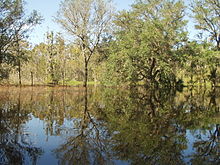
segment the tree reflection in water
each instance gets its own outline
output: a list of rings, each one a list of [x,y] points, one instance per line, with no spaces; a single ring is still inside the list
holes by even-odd
[[[21,94],[19,91],[18,96],[18,97],[16,102],[12,102],[6,98],[3,98],[7,100],[7,101],[3,103],[1,101],[0,106],[0,164],[10,164],[14,165],[27,163],[36,164],[37,162],[38,157],[43,153],[42,149],[33,146],[33,145],[30,140],[30,135],[26,132],[25,131],[25,124],[30,118],[30,113],[27,109],[23,109],[22,105],[21,104]]]
[[[200,164],[205,165],[209,164],[212,165],[216,164],[216,165],[220,163],[220,125],[215,123],[219,123],[219,119],[217,122],[215,120],[212,124],[208,123],[206,126],[208,127],[204,130],[204,129],[201,131],[194,131],[193,134],[196,139],[196,140],[193,146],[196,152],[194,154],[190,155],[192,164]],[[210,95],[210,100],[208,106],[208,111],[211,111],[215,113],[213,114],[219,113],[219,106],[216,101],[219,96],[217,96],[217,93],[215,88],[210,92],[209,97]]]
[[[1,122],[0,128],[1,146],[0,151],[1,163],[12,164],[24,164],[29,160],[35,164],[40,157],[46,157],[43,151],[45,147],[39,148],[33,146],[32,140],[25,128],[26,124],[34,118],[38,119],[43,122],[44,130],[41,130],[41,134],[46,135],[48,139],[38,139],[43,142],[50,141],[51,137],[60,137],[62,141],[61,145],[55,140],[54,148],[50,154],[50,159],[58,160],[58,164],[120,164],[121,161],[126,164],[172,164],[219,164],[220,158],[219,134],[220,128],[219,106],[220,100],[218,88],[211,91],[194,89],[192,90],[186,89],[182,92],[171,90],[147,89],[141,87],[128,89],[106,88],[92,88],[87,89],[81,88],[53,88],[40,90],[40,89],[33,90],[31,95],[25,89],[14,93],[11,91],[5,94],[0,94],[0,116]]]
[[[68,136],[67,139],[66,143],[62,145],[57,149],[54,151],[60,160],[59,164],[98,164],[96,165],[103,164],[112,164],[110,157],[109,159],[108,146],[108,139],[110,138],[106,131],[103,127],[102,122],[98,121],[91,115],[89,110],[88,107],[88,90],[86,86],[84,93],[84,106],[83,113],[80,119],[75,120],[74,127],[75,131],[74,136]]]
[[[133,90],[130,90],[126,95],[119,91],[114,91],[110,90],[102,95],[102,103],[106,107],[102,109],[101,113],[107,123],[108,131],[117,133],[111,136],[114,154],[118,159],[129,160],[133,164],[187,164],[187,156],[191,157],[191,162],[195,162],[193,155],[185,155],[185,150],[187,150],[187,145],[190,139],[187,139],[187,130],[197,131],[198,130],[203,130],[204,136],[206,137],[206,141],[201,143],[203,148],[211,140],[217,140],[216,136],[219,129],[215,129],[215,127],[215,121],[211,120],[219,113],[219,108],[215,102],[217,96],[211,91],[212,95],[206,95],[205,97],[198,91],[186,91],[183,93],[176,93],[176,91],[165,91],[137,89]],[[206,159],[206,163],[218,163],[220,159],[217,152],[213,155],[217,155],[215,159],[210,157]],[[211,131],[208,129],[214,129],[214,136],[209,136],[214,138],[208,139],[207,133]],[[203,160],[206,155],[200,155],[199,160]],[[197,146],[195,140],[194,144],[194,148],[196,151]],[[215,146],[219,149],[219,145]]]

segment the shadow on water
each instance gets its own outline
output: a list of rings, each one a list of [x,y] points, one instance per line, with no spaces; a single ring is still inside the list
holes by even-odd
[[[169,90],[151,90],[140,87],[131,89],[105,88],[98,88],[18,88],[0,89],[0,116],[1,122],[0,137],[1,141],[0,148],[0,164],[43,164],[46,158],[58,164],[156,164],[160,165],[167,164],[220,164],[220,148],[219,144],[220,136],[220,119],[219,106],[220,100],[219,89],[207,90],[191,90],[185,89],[181,92]],[[37,120],[39,125],[34,132],[31,123]],[[36,134],[38,141],[30,135]]]

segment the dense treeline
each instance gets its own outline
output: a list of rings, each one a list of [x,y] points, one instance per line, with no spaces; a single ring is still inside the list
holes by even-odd
[[[134,85],[143,84],[147,86],[162,87],[176,87],[180,85],[197,85],[195,84],[217,86],[219,82],[220,22],[219,16],[220,12],[220,0],[193,0],[187,4],[180,0],[136,0],[129,10],[116,12],[112,4],[104,0],[64,0],[56,17],[56,21],[63,27],[72,38],[71,42],[67,42],[61,34],[52,32],[48,32],[44,43],[33,46],[28,42],[28,34],[30,34],[32,27],[40,23],[42,19],[35,10],[30,16],[26,16],[24,10],[24,2],[21,0],[4,0],[0,2],[0,75],[1,83],[20,84],[59,84],[66,85],[84,81],[84,86],[87,86],[87,82],[91,81],[108,85],[119,85],[123,84],[130,85]],[[195,22],[195,29],[190,29],[187,25],[188,22]],[[193,39],[188,37],[191,32],[199,35]]]

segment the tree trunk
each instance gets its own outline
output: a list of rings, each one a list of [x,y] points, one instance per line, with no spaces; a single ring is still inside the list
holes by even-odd
[[[191,79],[190,77],[191,85],[193,85],[193,74],[191,74]]]
[[[216,84],[217,72],[217,68],[215,67],[216,68],[212,68],[211,70],[210,77],[211,75],[210,79],[211,77],[212,87],[214,87],[216,86]]]
[[[206,89],[206,79],[204,77],[203,82],[204,82],[204,86]]]
[[[31,86],[35,85],[34,84],[33,76],[33,72],[31,72]]]
[[[63,87],[65,84],[65,79],[66,69],[65,71],[66,60],[64,58],[63,69],[63,77],[62,75],[63,81]]]
[[[2,64],[3,60],[3,54],[1,48],[0,50],[0,64]]]
[[[87,87],[88,77],[88,61],[85,60],[85,73],[84,77],[85,75],[84,80],[84,85],[82,86]]]
[[[65,73],[63,73],[63,87],[65,84]]]
[[[50,66],[50,70],[51,74],[50,72],[52,84],[54,85],[55,84],[54,71],[53,61],[51,59]]]
[[[21,63],[19,58],[18,68],[19,78],[19,84],[21,87]]]
[[[216,87],[216,81],[215,77],[212,81],[213,84],[212,87]]]
[[[156,65],[156,59],[154,58],[153,57],[152,61],[149,72],[149,73],[150,78],[151,82],[154,76],[153,75],[153,71]]]
[[[217,40],[217,50],[220,51],[220,40]]]
[[[150,84],[156,87],[158,86],[158,82],[156,80],[156,76],[157,76],[159,72],[160,71],[156,69],[156,65],[157,61],[155,58],[152,58],[152,62],[148,73],[148,78],[150,82]]]

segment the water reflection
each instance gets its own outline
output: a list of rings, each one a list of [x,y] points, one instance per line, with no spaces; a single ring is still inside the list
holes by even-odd
[[[43,153],[42,149],[35,147],[32,143],[28,133],[25,128],[25,123],[29,121],[30,119],[30,114],[31,112],[22,105],[21,100],[21,94],[19,91],[17,98],[15,98],[12,102],[8,99],[8,95],[1,95],[0,110],[0,164],[21,164],[28,163],[32,162],[32,164],[36,164],[37,158]]]
[[[107,133],[102,122],[98,121],[94,118],[89,110],[88,103],[88,94],[87,87],[84,92],[84,105],[82,110],[83,112],[80,117],[80,118],[74,121],[74,126],[73,128],[75,129],[74,136],[70,136],[66,135],[67,137],[67,141],[56,149],[54,151],[59,159],[59,164],[98,164],[96,165],[103,164],[110,164],[111,160],[108,156],[108,139],[110,138]]]
[[[208,90],[194,89],[186,89],[182,92],[162,90],[151,90],[140,87],[129,89],[101,88],[89,88],[88,90],[83,88],[41,88],[8,88],[0,89],[0,164],[46,164],[46,159],[57,164],[156,164],[160,165],[167,164],[220,164],[220,152],[219,139],[220,141],[219,89]],[[29,123],[35,123],[33,126]],[[36,119],[38,122],[36,127]]]

